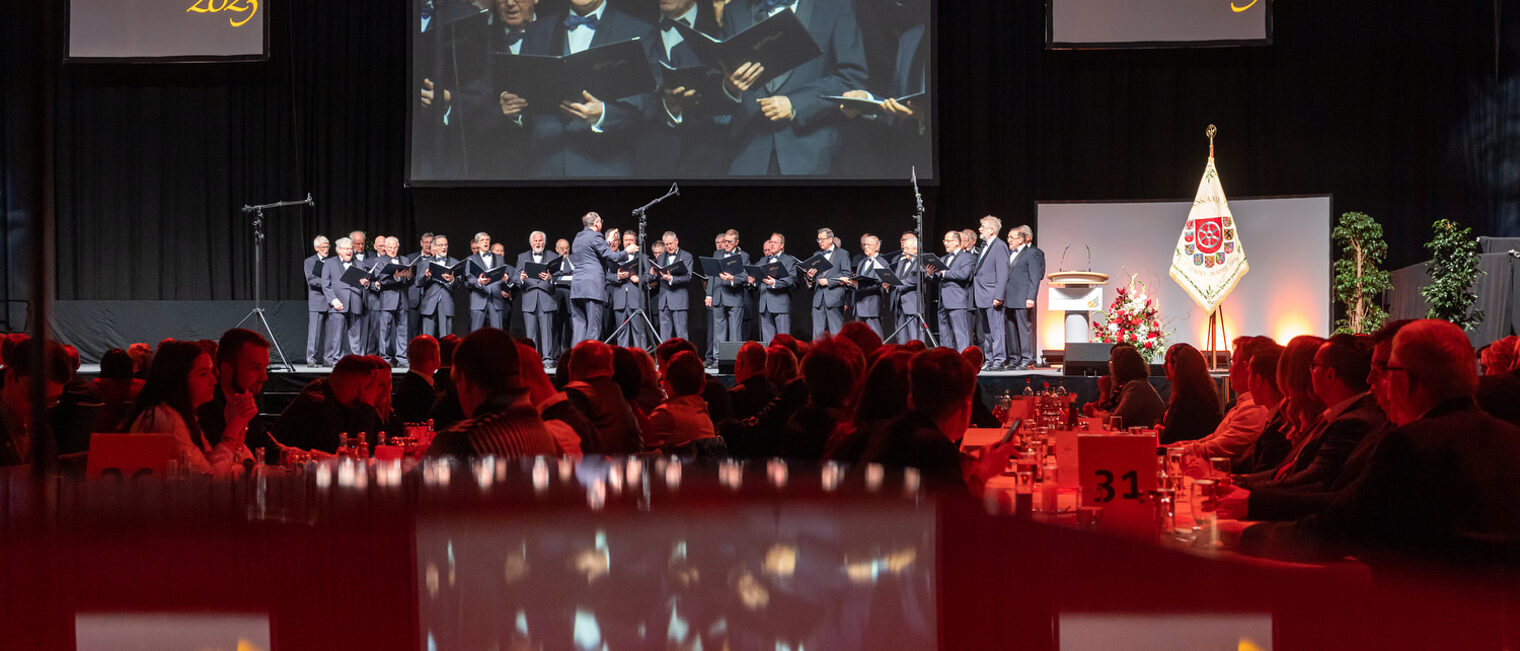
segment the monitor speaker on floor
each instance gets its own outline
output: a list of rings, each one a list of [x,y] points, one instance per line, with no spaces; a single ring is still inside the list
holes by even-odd
[[[1063,376],[1074,376],[1103,375],[1107,374],[1107,364],[1112,344],[1104,343],[1068,343],[1065,349],[1063,363]]]

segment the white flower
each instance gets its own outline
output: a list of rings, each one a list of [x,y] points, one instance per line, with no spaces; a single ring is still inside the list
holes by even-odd
[[[1117,332],[1118,328],[1117,324],[1110,323],[1107,325],[1109,332]]]

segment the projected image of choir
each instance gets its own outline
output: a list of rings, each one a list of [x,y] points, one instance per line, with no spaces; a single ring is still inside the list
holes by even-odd
[[[773,176],[807,176],[846,179],[901,178],[915,165],[919,176],[932,177],[929,0],[637,0],[420,0],[414,22],[411,177],[416,180],[501,180],[583,178],[714,178]]]

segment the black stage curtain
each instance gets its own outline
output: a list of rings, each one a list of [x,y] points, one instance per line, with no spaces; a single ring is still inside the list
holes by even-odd
[[[1060,52],[1043,50],[1044,2],[939,2],[938,112],[941,183],[924,191],[932,228],[970,226],[980,214],[998,213],[1008,225],[1032,221],[1034,200],[1191,198],[1206,157],[1205,125],[1219,125],[1218,166],[1230,196],[1335,193],[1335,209],[1367,211],[1387,225],[1392,267],[1420,260],[1430,221],[1447,216],[1494,235],[1520,233],[1520,191],[1512,171],[1520,159],[1512,126],[1520,116],[1515,45],[1520,12],[1500,12],[1494,0],[1400,0],[1382,3],[1275,3],[1274,42],[1270,47],[1177,50]],[[533,227],[566,237],[582,210],[600,210],[615,227],[631,225],[626,212],[664,189],[655,187],[404,189],[406,114],[406,3],[364,4],[275,0],[264,5],[271,12],[272,56],[267,62],[205,65],[59,65],[58,297],[62,299],[249,299],[252,287],[250,230],[238,206],[315,194],[318,207],[271,212],[265,285],[269,299],[301,298],[297,261],[308,254],[310,237],[358,228],[403,235],[409,252],[420,230],[446,230],[465,251],[463,236],[485,229],[519,251]],[[688,249],[702,254],[712,233],[731,226],[741,229],[750,252],[771,228],[788,234],[793,254],[810,252],[814,226],[832,225],[855,251],[861,230],[881,232],[895,249],[895,234],[910,226],[912,198],[904,183],[896,187],[687,188],[681,198],[650,213],[652,230],[677,229]],[[27,98],[7,62],[5,152],[24,151],[31,136],[11,112]],[[18,219],[16,187],[37,170],[6,160],[8,221]],[[26,48],[27,31],[8,24],[7,52]],[[20,241],[7,231],[8,281]]]

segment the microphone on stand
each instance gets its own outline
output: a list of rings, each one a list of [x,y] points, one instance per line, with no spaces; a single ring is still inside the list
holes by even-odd
[[[315,203],[310,192],[308,192],[305,202],[306,205],[314,207]]]
[[[1064,258],[1070,247],[1070,243],[1068,243],[1063,251],[1060,261],[1058,262],[1058,266],[1059,270],[1064,271]]]

